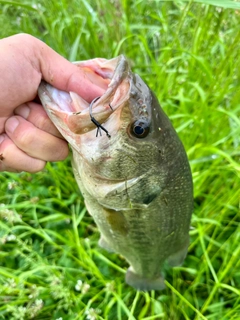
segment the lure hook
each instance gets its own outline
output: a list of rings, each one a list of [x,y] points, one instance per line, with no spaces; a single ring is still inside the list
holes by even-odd
[[[91,104],[90,102],[89,111],[91,120],[95,125],[97,128],[96,138],[98,135],[99,132],[100,136],[102,136],[101,131],[101,129],[105,132],[109,139],[110,137],[111,139],[111,136],[105,128],[93,117],[92,112],[92,107],[95,102],[101,97],[99,96],[92,100]],[[111,105],[110,108],[112,109]]]

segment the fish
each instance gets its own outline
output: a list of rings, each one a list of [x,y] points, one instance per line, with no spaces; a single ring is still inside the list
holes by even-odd
[[[72,151],[72,166],[74,175],[84,199],[87,210],[94,220],[100,232],[99,245],[110,252],[115,252],[123,256],[130,265],[125,276],[126,283],[137,290],[161,290],[165,288],[163,268],[181,265],[185,259],[188,250],[190,225],[193,208],[193,185],[191,171],[186,152],[171,122],[162,109],[155,95],[138,74],[132,72],[130,63],[124,55],[109,60],[101,58],[97,58],[76,63],[78,67],[91,74],[92,80],[96,79],[106,85],[106,92],[101,96],[96,98],[90,103],[75,93],[61,91],[42,81],[38,90],[38,95],[47,114],[63,136],[70,144]]]

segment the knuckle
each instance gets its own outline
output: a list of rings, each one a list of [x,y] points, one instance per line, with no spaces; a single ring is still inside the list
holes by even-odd
[[[46,161],[38,158],[32,157],[26,153],[20,148],[18,148],[16,144],[6,135],[4,135],[4,140],[0,144],[0,172],[6,171],[11,172],[19,172],[24,171],[28,172],[33,173],[43,170],[46,164]],[[20,140],[23,139],[25,145],[33,138],[29,134],[25,135],[23,134],[20,138]],[[28,137],[26,136],[30,136],[30,138]]]
[[[25,33],[20,33],[15,36],[17,40],[21,43],[27,43],[35,41],[35,39],[32,35]]]
[[[28,146],[33,144],[33,142],[36,138],[36,135],[34,134],[34,130],[30,128],[23,128],[25,129],[19,130],[17,131],[15,135],[15,139],[18,146],[24,149],[25,149],[24,146]]]

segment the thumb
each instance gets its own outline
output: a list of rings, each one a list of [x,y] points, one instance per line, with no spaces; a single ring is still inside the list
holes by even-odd
[[[40,40],[28,34],[20,34],[5,38],[0,40],[0,68],[1,72],[0,83],[0,103],[1,115],[7,117],[12,114],[12,110],[19,105],[32,100],[36,97],[38,87],[42,79],[43,79],[58,89],[66,91],[73,91],[77,93],[83,98],[89,102],[93,100],[96,96],[102,95],[106,88],[101,87],[95,84],[95,80],[91,81],[86,69],[80,68],[68,61]]]
[[[84,99],[89,102],[90,102],[95,98],[102,95],[105,91],[107,89],[107,85],[103,83],[101,87],[92,81],[93,78],[90,72],[85,69],[71,63],[42,42],[39,40],[36,41],[37,45],[36,50],[38,51],[40,64],[40,70],[42,74],[42,78],[47,82],[58,89],[66,91],[72,91],[77,93]],[[98,77],[97,75],[94,77]]]

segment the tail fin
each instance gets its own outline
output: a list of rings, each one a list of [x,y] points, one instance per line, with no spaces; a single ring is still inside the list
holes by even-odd
[[[127,271],[125,279],[127,284],[138,290],[148,291],[151,290],[163,290],[165,287],[164,280],[165,279],[161,276],[157,278],[146,278],[136,274],[131,267],[130,267]]]

